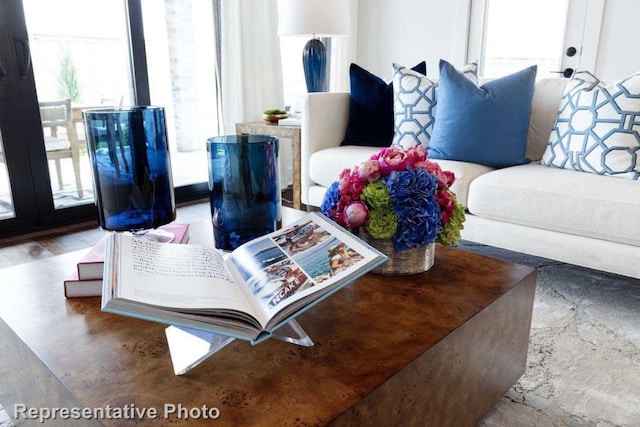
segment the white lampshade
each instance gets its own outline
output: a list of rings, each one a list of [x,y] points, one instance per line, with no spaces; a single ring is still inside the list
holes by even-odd
[[[350,17],[349,13],[348,0],[278,0],[278,11],[279,15],[278,30],[278,35],[311,35],[319,37],[340,36],[346,36],[350,35]]]

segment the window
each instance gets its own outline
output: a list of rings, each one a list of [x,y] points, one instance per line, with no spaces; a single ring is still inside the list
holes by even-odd
[[[84,0],[4,0],[0,5],[0,71],[4,77],[0,83],[0,237],[95,218],[91,173],[85,145],[81,110],[88,107],[142,104],[165,106],[170,126],[170,141],[177,201],[205,196],[207,192],[207,165],[204,153],[206,137],[218,134],[216,104],[214,22],[213,4],[220,0],[104,0],[100,2],[88,2]],[[55,112],[65,111],[55,128],[47,125],[43,106],[69,99],[70,107],[59,107]]]
[[[538,69],[538,75],[548,77],[549,73],[560,69],[568,0],[539,0],[535,2],[515,2],[511,0],[490,0],[487,5],[486,28],[482,73],[483,77],[500,77],[517,71],[537,63]]]
[[[0,131],[0,220],[11,218],[15,218],[15,210],[13,204],[13,197],[11,193],[11,189],[6,161],[4,155],[4,151],[1,130]]]
[[[216,67],[216,49],[213,2],[209,0],[188,0],[163,2],[164,7],[158,7],[160,3],[156,0],[143,0],[142,5],[147,64],[149,72],[149,88],[152,103],[165,107],[171,148],[174,184],[180,186],[207,181],[208,171],[205,142],[207,138],[218,135],[217,93],[215,73]]]
[[[542,0],[535,2],[500,0],[480,0],[472,2],[470,24],[468,60],[479,60],[479,71],[481,76],[490,78],[499,77],[518,71],[531,65],[538,64],[537,78],[557,77],[556,71],[560,70],[562,65],[562,53],[565,36],[569,0]]]
[[[43,0],[23,0],[34,77],[39,106],[65,99],[71,99],[71,117],[73,129],[68,126],[48,126],[46,114],[54,108],[41,108],[40,112],[43,123],[43,134],[53,201],[55,209],[93,203],[93,195],[91,171],[84,138],[81,110],[88,107],[130,105],[133,99],[127,30],[127,19],[123,3],[119,0],[103,1],[100,8],[101,19],[95,19],[95,4],[80,0],[61,0],[54,2]],[[71,145],[71,152],[65,154],[61,147]]]

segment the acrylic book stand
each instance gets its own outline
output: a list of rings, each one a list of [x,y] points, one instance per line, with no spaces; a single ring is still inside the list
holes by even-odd
[[[169,326],[165,330],[175,375],[180,375],[184,374],[236,339],[229,336],[176,326]],[[295,320],[290,320],[288,323],[280,327],[272,333],[271,338],[277,339],[297,345],[308,347],[315,345],[307,334]]]

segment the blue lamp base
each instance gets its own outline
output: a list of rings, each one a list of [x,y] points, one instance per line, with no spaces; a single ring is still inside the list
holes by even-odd
[[[319,39],[313,38],[307,42],[303,50],[303,65],[307,89],[309,93],[316,92],[323,92],[324,90],[326,77],[326,49],[324,45]]]

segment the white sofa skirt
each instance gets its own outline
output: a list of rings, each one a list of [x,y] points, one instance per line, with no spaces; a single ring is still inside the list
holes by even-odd
[[[595,269],[632,277],[640,278],[640,247],[626,244],[525,226],[506,222],[483,218],[467,214],[462,235],[462,239],[488,245]]]

